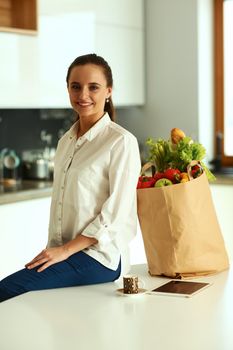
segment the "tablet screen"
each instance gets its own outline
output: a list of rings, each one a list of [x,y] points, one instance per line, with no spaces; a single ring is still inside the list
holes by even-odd
[[[171,294],[185,296],[191,296],[198,292],[200,290],[210,285],[210,283],[198,282],[193,281],[189,281],[171,280],[171,281],[159,287],[152,290],[151,292],[153,292],[161,294]]]

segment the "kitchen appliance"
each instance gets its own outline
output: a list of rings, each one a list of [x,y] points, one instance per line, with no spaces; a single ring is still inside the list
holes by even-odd
[[[43,150],[29,150],[24,152],[23,155],[23,178],[25,179],[40,180],[51,180],[53,179],[54,157],[55,150],[46,148]]]
[[[35,159],[32,161],[24,161],[23,164],[23,170],[24,178],[26,179],[45,180],[49,179],[49,164],[48,160],[41,158],[37,158],[39,159]]]
[[[21,179],[21,162],[19,156],[17,155],[15,150],[4,148],[0,153],[0,182],[7,185],[14,185],[18,183]]]

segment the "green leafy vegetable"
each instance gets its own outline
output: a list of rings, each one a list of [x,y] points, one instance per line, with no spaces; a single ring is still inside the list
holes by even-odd
[[[179,169],[182,172],[186,171],[189,163],[193,160],[200,161],[203,168],[207,176],[208,180],[212,181],[215,180],[215,177],[204,163],[203,160],[206,155],[206,151],[203,145],[197,142],[195,142],[189,137],[185,137],[180,140],[176,145],[169,140],[159,139],[156,141],[150,138],[146,141],[146,144],[149,148],[149,161],[155,164],[156,169],[158,172],[162,172],[169,168]]]

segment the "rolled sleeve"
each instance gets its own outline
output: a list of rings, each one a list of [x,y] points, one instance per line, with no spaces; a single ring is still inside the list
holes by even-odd
[[[100,222],[100,216],[99,214],[93,222],[92,222],[86,227],[82,233],[82,235],[86,236],[87,237],[95,238],[98,242],[97,244],[100,246],[107,245],[111,240],[108,228],[108,225]]]

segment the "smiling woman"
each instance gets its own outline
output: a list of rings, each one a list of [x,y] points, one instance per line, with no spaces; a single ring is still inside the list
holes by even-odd
[[[138,144],[136,138],[129,132],[114,122],[114,109],[111,96],[113,81],[110,67],[103,58],[94,54],[77,57],[70,66],[67,73],[67,86],[71,104],[78,117],[75,123],[59,141],[55,157],[53,191],[50,212],[49,234],[47,246],[29,262],[25,266],[25,268],[0,281],[0,302],[28,291],[109,282],[115,280],[129,269],[128,254],[128,245],[136,234],[137,226],[136,193],[136,186],[141,166]]]
[[[105,105],[109,99],[111,94],[112,88],[106,86],[106,81],[103,72],[95,65],[91,64],[87,64],[83,66],[77,66],[73,68],[68,81],[68,90],[71,104],[73,108],[76,112],[79,117],[79,136],[83,135],[89,127],[89,125],[95,123],[102,115]]]
[[[77,110],[77,106],[88,107],[89,104],[94,104],[93,97],[98,104],[100,108],[108,113],[112,121],[116,120],[115,119],[115,112],[112,100],[111,93],[112,93],[113,81],[111,69],[106,61],[101,57],[94,54],[80,56],[73,61],[70,66],[68,70],[66,80],[71,103],[72,106],[78,115],[84,112],[83,110]],[[102,99],[104,106],[99,104]]]

